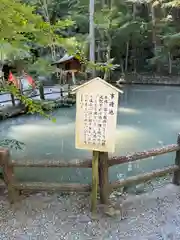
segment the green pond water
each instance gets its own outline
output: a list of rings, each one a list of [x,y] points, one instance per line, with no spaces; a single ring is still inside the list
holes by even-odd
[[[144,86],[127,86],[123,88],[124,93],[120,98],[120,104],[118,110],[118,114],[116,136],[116,150],[113,156],[118,156],[128,154],[135,151],[140,151],[158,147],[168,144],[176,143],[177,135],[180,130],[180,87]],[[25,147],[23,151],[12,150],[11,155],[14,160],[33,160],[37,161],[45,159],[49,159],[70,161],[73,159],[86,159],[91,157],[91,152],[82,150],[75,149],[75,107],[59,109],[53,113],[57,120],[56,124],[42,117],[32,116],[23,116],[16,118],[7,120],[0,123],[1,136],[2,140],[4,137],[18,140],[25,143]],[[70,169],[65,168],[59,169],[42,169],[18,168],[15,172],[18,179],[22,181],[46,181],[69,182],[78,182],[89,183],[91,180],[91,169],[78,169],[74,168]],[[174,153],[139,161],[131,166],[131,164],[117,165],[109,169],[110,180],[114,180],[124,178],[127,176],[149,171],[174,163]]]

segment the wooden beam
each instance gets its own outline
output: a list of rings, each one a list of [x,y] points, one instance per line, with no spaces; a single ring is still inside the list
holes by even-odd
[[[99,158],[99,151],[93,151],[92,168],[92,184],[91,201],[91,211],[94,215],[96,213],[97,203],[98,184],[99,180],[99,174],[98,170]]]
[[[154,156],[156,156],[172,152],[180,150],[180,146],[177,144],[171,144],[173,145],[169,145],[165,146],[166,147],[152,149],[147,151],[137,152],[134,153],[126,156],[114,157],[110,159],[109,158],[108,165],[110,166],[114,166],[114,165],[126,163],[135,161],[140,160]]]
[[[100,152],[99,155],[99,187],[100,197],[100,201],[102,204],[106,204],[108,203],[109,195],[109,182],[108,165],[108,153],[106,152]]]
[[[177,150],[176,153],[175,161],[175,165],[179,168],[179,171],[175,171],[174,173],[172,182],[176,185],[180,185],[180,150]],[[178,134],[177,143],[179,147],[180,145],[180,134]]]
[[[0,148],[0,155],[5,153],[9,150],[7,148]],[[3,166],[4,163],[5,162],[1,161],[1,157],[0,160],[0,166]]]
[[[41,81],[39,84],[39,92],[40,98],[41,100],[45,100],[44,89],[43,83]]]
[[[1,178],[0,180],[0,189],[4,188],[3,189],[6,187],[5,183]]]
[[[8,150],[6,149],[3,150],[5,151],[0,152],[0,165],[2,168],[3,175],[3,179],[7,188],[8,192],[8,195],[10,203],[13,203],[17,201],[19,197],[19,193],[13,186],[14,183],[15,185],[15,179],[13,169],[13,167],[9,165],[10,161],[10,155]]]
[[[55,191],[72,192],[88,192],[91,190],[91,186],[87,184],[69,183],[58,183],[40,182],[24,182],[20,183],[17,183],[13,184],[13,187],[18,190],[22,190],[37,191]]]
[[[156,156],[180,150],[180,146],[176,144],[172,144],[174,145],[170,145],[160,148],[152,149],[147,151],[137,152],[126,156],[114,157],[108,160],[108,166],[110,167],[116,165],[135,161],[147,158],[154,156]],[[11,165],[15,167],[50,167],[54,168],[59,167],[59,168],[68,167],[87,168],[91,168],[92,164],[91,159],[87,159],[87,160],[75,162],[56,161],[46,160],[41,161],[43,162],[29,160],[22,163],[23,162],[17,162],[12,160]]]
[[[11,165],[11,166],[16,167],[27,167],[44,168],[49,168],[47,167],[54,168],[62,168],[66,167],[73,168],[91,168],[92,166],[92,162],[93,161],[89,160],[74,162],[56,161],[49,160],[45,160],[41,162],[35,161],[30,161],[20,162],[12,160]]]
[[[157,177],[161,177],[167,174],[169,174],[179,170],[179,167],[175,165],[172,165],[172,166],[161,169],[156,170],[152,172],[127,178],[128,179],[120,180],[110,183],[111,192],[114,189],[121,187],[127,186],[133,184],[142,183],[140,182],[145,182],[152,179]]]

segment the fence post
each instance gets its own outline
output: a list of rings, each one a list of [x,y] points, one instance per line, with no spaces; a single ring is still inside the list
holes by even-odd
[[[99,178],[98,173],[99,175],[98,170],[98,165],[99,155],[99,151],[93,151],[92,168],[92,185],[91,202],[91,210],[94,215],[96,213],[97,201],[98,184]]]
[[[175,166],[176,164],[179,168],[179,170],[174,172],[173,179],[173,184],[178,185],[180,185],[180,150],[177,150],[176,153],[175,162]],[[180,147],[180,134],[179,132],[177,140],[177,143]]]
[[[109,185],[108,168],[108,153],[106,152],[100,152],[99,155],[99,186],[100,198],[100,202],[103,204],[108,204],[109,194]]]
[[[10,94],[11,98],[12,106],[13,106],[17,105],[15,103],[15,98],[13,94],[12,93]]]
[[[10,203],[13,203],[18,200],[19,195],[17,190],[13,187],[13,183],[15,182],[13,168],[10,164],[10,155],[8,150],[6,149],[2,149],[0,153],[0,167],[2,167],[3,177],[3,179],[7,187],[8,193],[8,195]]]
[[[63,91],[64,93],[62,86],[60,89],[60,94],[62,100],[63,98]]]
[[[41,81],[39,84],[39,90],[40,98],[41,100],[45,100],[44,89],[43,83]]]
[[[70,98],[71,94],[70,95],[71,91],[71,87],[69,83],[68,85],[68,98]]]

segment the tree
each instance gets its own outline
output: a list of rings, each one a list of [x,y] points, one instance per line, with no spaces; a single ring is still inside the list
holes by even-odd
[[[25,57],[31,58],[31,52],[32,46],[40,46],[41,48],[46,47],[52,48],[56,45],[65,47],[69,46],[73,47],[74,39],[70,39],[64,38],[60,35],[58,31],[72,25],[74,23],[68,19],[56,21],[53,25],[49,21],[44,21],[41,15],[35,13],[35,7],[23,3],[19,0],[2,0],[0,3],[0,9],[2,10],[2,14],[0,16],[0,35],[1,57],[2,55],[1,62],[6,58],[11,61],[11,56],[15,57],[12,60],[19,59]],[[30,112],[37,111],[43,114],[43,112],[39,105],[33,103],[31,99],[27,99],[23,96],[20,95],[18,91],[15,87],[7,85],[5,81],[1,85],[1,91],[8,90],[22,100],[29,108]]]
[[[107,0],[95,0],[95,17],[96,29],[95,34],[96,56],[96,62],[108,62],[120,65],[120,70],[125,73],[129,72],[156,71],[154,72],[174,74],[178,72],[179,55],[178,55],[180,40],[179,36],[180,29],[179,20],[180,16],[179,1],[174,1],[162,0],[158,1],[152,0],[142,2],[127,0],[129,1]],[[88,58],[88,38],[89,28],[88,23],[89,9],[89,0],[66,0],[61,1],[55,0],[21,0],[25,3],[18,1],[2,0],[0,4],[1,9],[5,9],[0,17],[0,27],[2,23],[0,34],[3,44],[12,44],[12,54],[8,52],[8,59],[13,56],[17,59],[30,53],[32,58],[32,54],[29,48],[37,50],[39,54],[38,59],[33,59],[35,67],[42,63],[41,69],[43,69],[44,61],[39,60],[42,56],[48,62],[56,58],[60,58],[67,50],[73,54],[82,49],[81,58]],[[105,77],[108,77],[107,70]],[[13,33],[10,29],[14,29]],[[38,64],[34,62],[38,60]],[[168,73],[166,70],[168,65]]]

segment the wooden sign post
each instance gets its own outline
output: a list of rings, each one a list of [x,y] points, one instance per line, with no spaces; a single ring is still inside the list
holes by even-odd
[[[114,152],[115,148],[115,135],[117,118],[118,100],[118,94],[123,92],[105,81],[99,78],[94,78],[86,83],[79,86],[71,91],[76,92],[76,148],[79,149],[93,150],[92,171],[92,194],[91,209],[93,213],[96,211],[98,182],[99,178],[98,174],[98,170],[99,152]]]

